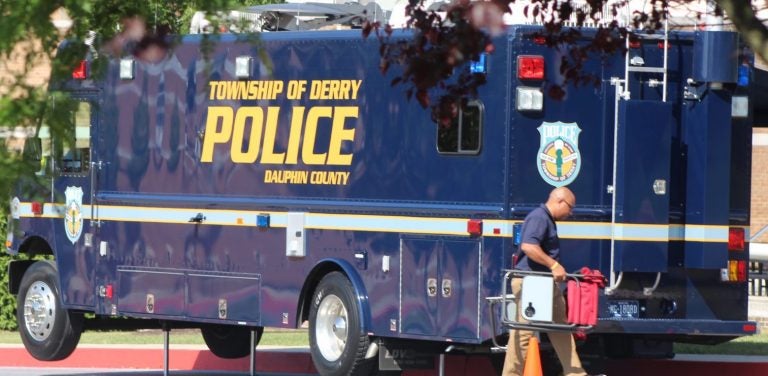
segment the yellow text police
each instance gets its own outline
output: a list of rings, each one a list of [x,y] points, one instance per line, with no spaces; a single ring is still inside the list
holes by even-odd
[[[312,107],[296,106],[292,108],[290,114],[281,114],[281,107],[266,107],[244,106],[236,109],[228,106],[209,106],[207,116],[201,158],[201,163],[212,162],[216,144],[229,144],[231,162],[237,163],[286,164],[298,164],[299,160],[306,165],[330,165],[347,166],[351,165],[353,155],[343,153],[343,143],[354,141],[355,129],[346,124],[355,124],[359,111],[358,106],[316,106]],[[284,116],[290,116],[290,127],[286,147],[277,150],[278,119]],[[326,140],[317,140],[318,124],[331,124],[330,138]],[[315,144],[326,146],[321,149],[328,151],[320,153],[315,150]]]

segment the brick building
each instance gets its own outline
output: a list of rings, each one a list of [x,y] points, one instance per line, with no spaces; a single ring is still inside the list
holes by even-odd
[[[24,95],[23,90],[14,89],[17,85],[45,89],[50,77],[50,61],[43,52],[41,42],[34,40],[19,42],[9,54],[0,56],[0,95],[4,96],[19,97]],[[23,140],[31,131],[24,127],[5,124],[1,124],[0,129],[0,138],[4,140],[7,148],[18,151],[23,145]],[[64,9],[60,8],[51,14],[51,20],[54,25],[63,35],[73,22]]]
[[[751,213],[751,223],[750,234],[754,235],[763,228],[768,225],[768,189],[764,189],[768,186],[768,171],[764,168],[768,163],[768,128],[759,128],[755,127],[753,131],[752,168]],[[761,242],[768,242],[768,230],[754,240]]]

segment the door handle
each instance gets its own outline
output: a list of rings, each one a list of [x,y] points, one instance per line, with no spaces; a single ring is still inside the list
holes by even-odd
[[[199,224],[203,223],[206,219],[206,218],[202,213],[198,213],[197,215],[189,219],[188,223],[195,223]]]
[[[108,164],[109,166],[109,162],[103,161],[92,161],[91,164],[92,168],[96,170],[101,170],[107,166]]]
[[[427,281],[427,295],[430,297],[435,297],[437,294],[437,279],[435,278],[428,278]]]
[[[452,292],[452,281],[449,279],[443,279],[442,282],[442,295],[444,298],[448,298],[451,296]]]

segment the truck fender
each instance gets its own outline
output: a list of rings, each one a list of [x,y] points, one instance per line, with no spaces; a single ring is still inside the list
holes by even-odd
[[[23,276],[26,271],[31,265],[38,260],[12,260],[9,264],[7,269],[9,280],[8,289],[10,294],[14,295],[18,295],[19,287]]]
[[[348,261],[336,258],[328,258],[319,260],[310,272],[304,283],[300,294],[299,311],[297,318],[299,318],[298,326],[300,326],[301,322],[308,319],[309,311],[309,305],[316,287],[322,278],[327,274],[333,271],[339,271],[345,274],[355,290],[359,312],[361,313],[361,327],[363,331],[368,332],[370,331],[371,316],[367,291],[363,282],[356,270]]]
[[[38,260],[13,260],[9,263],[7,272],[9,277],[8,287],[9,291],[12,295],[17,295],[23,275],[30,266]],[[53,252],[47,241],[40,237],[36,236],[32,236],[24,240],[18,249],[18,254],[25,254],[31,257],[37,255],[53,255]],[[60,284],[62,282],[60,276],[58,276]]]

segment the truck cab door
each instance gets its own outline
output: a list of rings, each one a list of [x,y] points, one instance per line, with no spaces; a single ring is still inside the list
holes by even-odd
[[[53,193],[51,197],[53,239],[57,264],[61,278],[61,295],[64,304],[70,307],[92,307],[94,303],[94,294],[93,279],[95,258],[92,253],[90,230],[92,223],[92,144],[91,135],[94,131],[98,117],[98,108],[94,95],[62,94],[53,96],[47,123],[40,131],[47,134],[41,139],[47,139],[46,156],[43,160],[44,168],[52,178]]]

